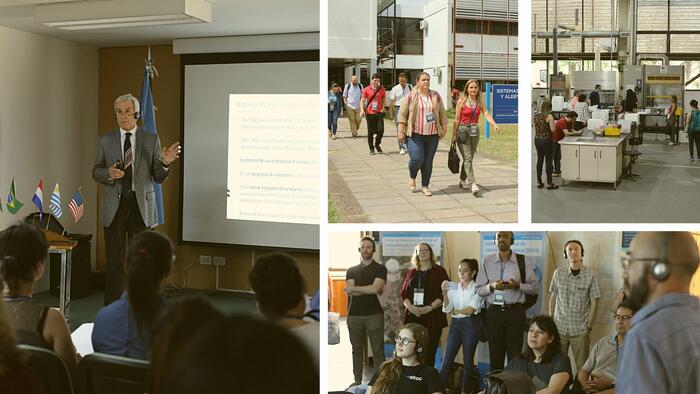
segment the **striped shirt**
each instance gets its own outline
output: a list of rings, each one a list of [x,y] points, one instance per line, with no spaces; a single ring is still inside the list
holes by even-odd
[[[574,276],[569,266],[557,268],[555,271],[550,285],[549,292],[556,295],[556,307],[554,313],[554,320],[561,335],[573,336],[587,333],[587,322],[589,317],[591,306],[591,301],[601,297],[601,292],[598,280],[594,272],[583,265],[578,275]]]
[[[438,134],[436,122],[436,116],[433,105],[432,100],[430,95],[426,96],[419,94],[415,94],[419,101],[418,102],[417,115],[415,119],[416,124],[413,132],[422,135],[434,135]]]
[[[700,393],[700,299],[687,293],[669,293],[646,305],[633,316],[631,323],[632,325],[624,340],[624,350],[618,363],[616,393],[628,394],[649,393],[661,394],[666,393]]]

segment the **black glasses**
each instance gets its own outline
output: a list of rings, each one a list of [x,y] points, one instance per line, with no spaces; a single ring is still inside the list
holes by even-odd
[[[625,321],[629,320],[633,317],[632,316],[624,315],[619,315],[615,313],[613,313],[614,320],[618,320]]]
[[[396,336],[395,341],[398,344],[402,344],[403,346],[407,346],[411,343],[416,343],[416,341],[409,339],[411,338],[406,337]]]

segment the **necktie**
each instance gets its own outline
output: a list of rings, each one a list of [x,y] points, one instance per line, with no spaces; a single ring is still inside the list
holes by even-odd
[[[124,166],[124,170],[125,174],[122,180],[122,192],[125,193],[130,192],[132,188],[133,156],[131,142],[130,138],[132,134],[128,132],[125,134],[125,138],[123,146],[124,156],[123,160]]]

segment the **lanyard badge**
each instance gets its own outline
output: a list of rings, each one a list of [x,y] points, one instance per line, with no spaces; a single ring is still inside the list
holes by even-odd
[[[424,289],[420,288],[417,288],[414,290],[413,303],[416,306],[423,306],[424,304]]]

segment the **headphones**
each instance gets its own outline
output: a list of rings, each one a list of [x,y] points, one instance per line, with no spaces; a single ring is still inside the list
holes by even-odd
[[[567,241],[564,246],[564,258],[568,258],[566,250],[567,246],[571,243],[575,243],[579,245],[581,249],[581,257],[584,257],[584,249],[583,245],[580,241],[573,239],[568,241]]]
[[[511,236],[511,240],[510,244],[511,246],[514,245],[514,232],[510,231],[507,232],[509,232]],[[497,236],[498,232],[496,232],[496,234],[494,236],[494,243],[497,247],[498,243],[498,239]]]
[[[668,263],[666,262],[668,254],[668,244],[673,234],[672,232],[665,232],[664,235],[661,246],[661,256],[653,265],[651,269],[651,274],[652,278],[660,282],[665,281],[669,277],[670,273],[670,268]]]

